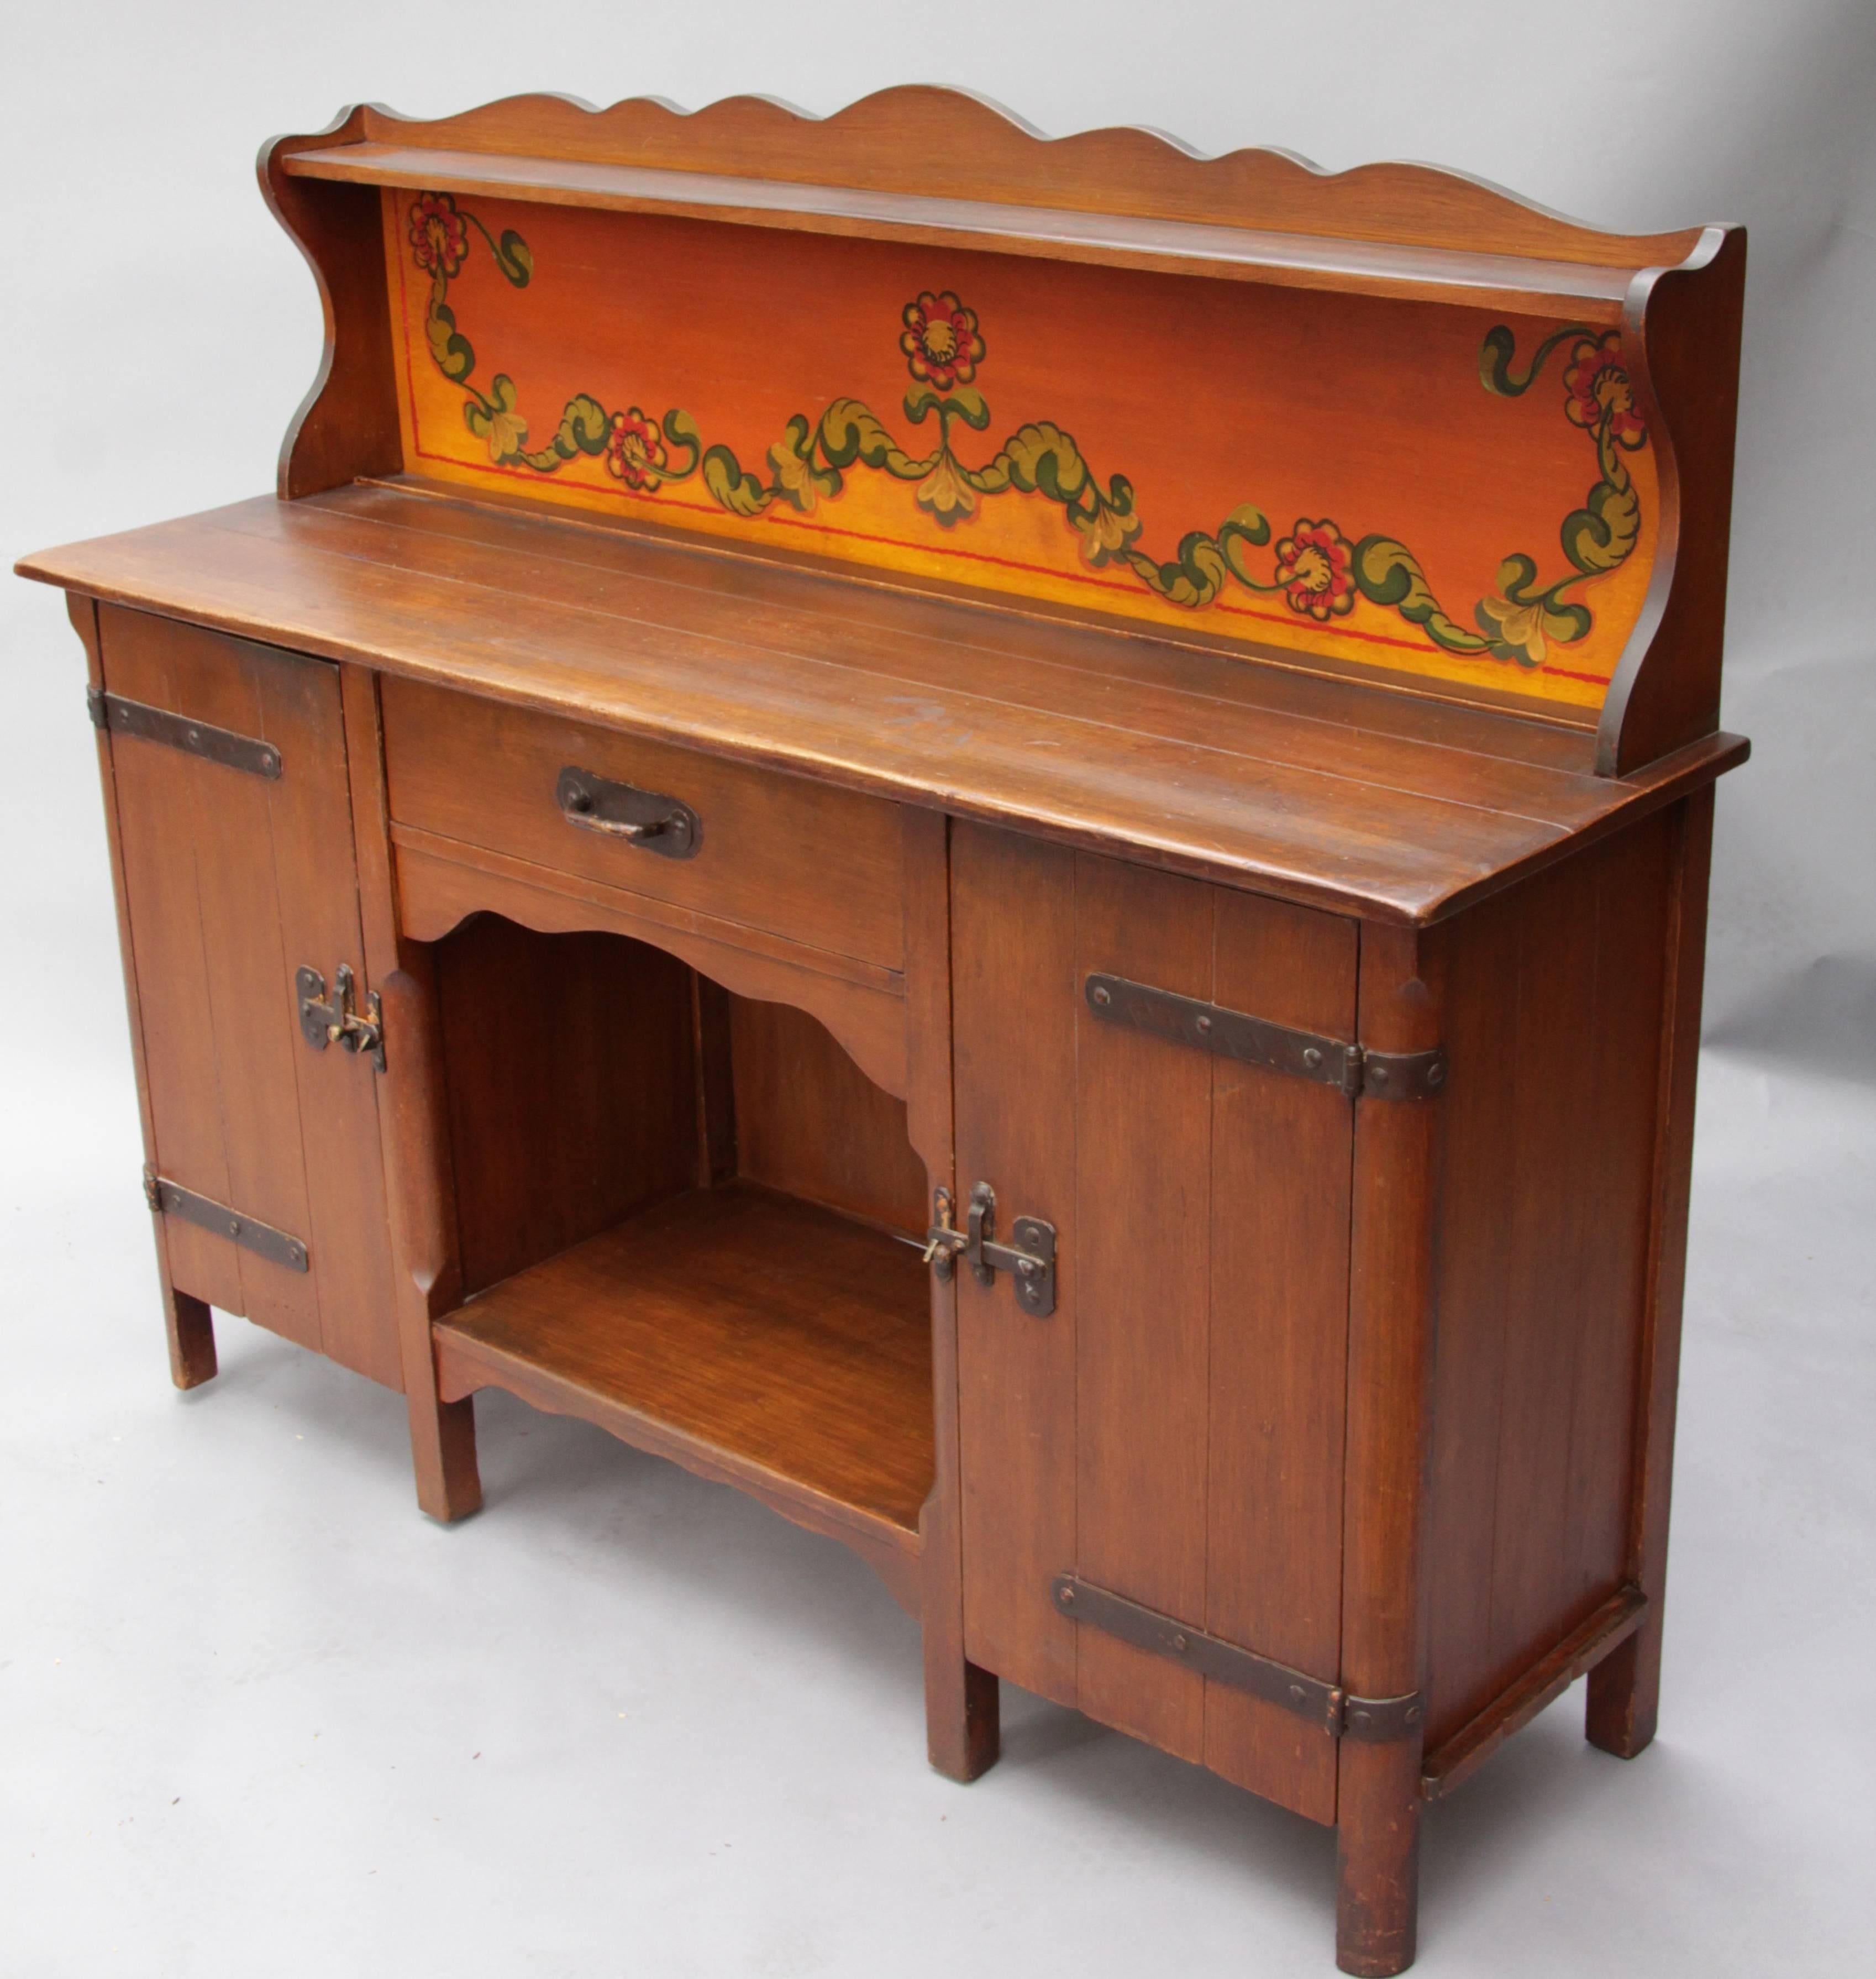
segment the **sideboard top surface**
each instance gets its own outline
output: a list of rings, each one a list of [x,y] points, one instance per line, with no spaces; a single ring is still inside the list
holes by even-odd
[[[288,502],[267,498],[29,557],[22,574],[259,641],[558,712],[1335,909],[1395,921],[1431,922],[1744,760],[1744,741],[1716,733],[1621,778],[1593,774],[1593,739],[1583,731],[1316,674],[1047,613],[827,572],[747,551],[391,484],[366,482]]]

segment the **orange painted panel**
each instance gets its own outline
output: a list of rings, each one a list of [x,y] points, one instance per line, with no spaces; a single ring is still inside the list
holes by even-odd
[[[1658,512],[1651,442],[1631,406],[1618,334],[1459,308],[629,214],[386,190],[383,195],[406,466],[413,472],[826,555],[1580,706],[1599,705],[1646,590]]]

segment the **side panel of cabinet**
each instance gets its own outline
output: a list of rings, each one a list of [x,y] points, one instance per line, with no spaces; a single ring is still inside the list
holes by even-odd
[[[1633,1576],[1629,1522],[1648,1303],[1669,945],[1675,933],[1675,816],[1666,810],[1469,910],[1451,923],[1447,1040],[1457,1072],[1444,1106],[1431,1513],[1427,1731],[1430,1749],[1454,1736]]]
[[[313,1052],[299,1036],[294,971],[308,963],[332,981],[340,962],[363,963],[338,675],[336,668],[134,612],[105,606],[98,615],[104,685],[111,693],[275,744],[283,774],[270,781],[151,741],[112,735],[113,771],[155,1164],[166,1178],[304,1240],[311,1269],[297,1273],[174,1216],[166,1219],[171,1271],[180,1290],[257,1321],[393,1387],[400,1386],[373,1074],[365,1062],[336,1050]]]
[[[1049,1589],[1062,1570],[1248,1648],[1330,1679],[1337,1674],[1352,1106],[1330,1089],[1228,1062],[1095,1020],[1082,996],[1087,975],[1105,971],[1314,1031],[1354,1035],[1357,943],[1351,922],[962,824],[953,829],[954,996],[960,1183],[991,1180],[1003,1216],[1029,1212],[1056,1222],[1060,1248],[1057,1312],[1042,1322],[1023,1316],[1006,1285],[960,1285],[966,1648],[972,1659],[1324,1822],[1334,1817],[1334,1749],[1326,1733],[1287,1712],[1062,1617]]]

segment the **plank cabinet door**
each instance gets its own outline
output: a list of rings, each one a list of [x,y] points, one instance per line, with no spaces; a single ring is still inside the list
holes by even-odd
[[[1325,1822],[1334,1818],[1334,1742],[1314,1723],[1059,1613],[1050,1585],[1061,1571],[1329,1682],[1337,1678],[1353,1103],[1327,1086],[1241,1064],[1095,1019],[1083,999],[1086,976],[1105,973],[1341,1039],[1355,1036],[1357,927],[1351,920],[960,823],[952,840],[957,1180],[993,1183],[1002,1229],[1018,1214],[1048,1218],[1059,1228],[1058,1305],[1048,1320],[1026,1317],[1005,1277],[985,1288],[960,1268],[958,1300],[966,1653],[973,1661]]]
[[[177,1288],[227,1311],[245,1316],[393,1387],[401,1387],[373,1071],[366,1060],[336,1049],[313,1051],[300,1034],[295,971],[306,964],[333,983],[341,962],[363,973],[359,910],[338,672],[336,667],[134,612],[105,606],[99,615],[104,683],[108,694],[273,744],[281,762],[275,780],[112,728],[111,746],[153,1163],[163,1178],[304,1242],[310,1268],[300,1272],[174,1213],[164,1218],[171,1272]]]

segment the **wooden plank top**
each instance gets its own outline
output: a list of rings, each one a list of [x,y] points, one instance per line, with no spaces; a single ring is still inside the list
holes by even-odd
[[[1367,294],[1484,303],[1540,315],[1561,314],[1599,325],[1619,326],[1636,264],[1595,264],[1046,207],[637,167],[585,160],[366,142],[283,152],[279,164],[288,176],[694,218],[790,230],[973,249],[1166,273]]]
[[[442,496],[417,484],[363,483],[288,503],[269,497],[25,559],[22,575],[259,641],[539,708],[1330,908],[1395,921],[1429,923],[1743,761],[1745,741],[1715,734],[1622,779],[1594,776],[1589,733],[1018,608],[795,565],[773,555]]]

